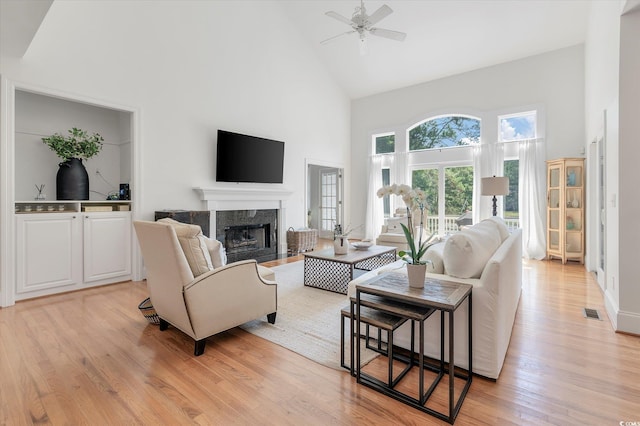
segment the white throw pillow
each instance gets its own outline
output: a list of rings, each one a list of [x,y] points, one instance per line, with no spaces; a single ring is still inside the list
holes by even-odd
[[[204,240],[210,255],[214,269],[226,265],[227,261],[226,251],[224,247],[221,242],[215,239],[210,239],[203,235]]]
[[[502,242],[497,227],[494,222],[482,222],[465,229],[449,237],[446,242],[443,253],[444,268],[450,276],[462,278],[479,278],[486,264]]]
[[[428,260],[432,262],[427,264],[427,272],[441,274],[445,273],[443,257],[443,253],[445,245],[445,242],[440,242],[429,247],[423,257],[423,260]]]
[[[494,216],[484,220],[486,221],[490,221],[494,223],[495,223],[500,235],[502,241],[505,241],[510,235],[509,229],[508,228],[503,218],[496,216]]]
[[[181,247],[194,276],[194,278],[213,269],[213,263],[205,240],[206,238],[202,233],[200,226],[196,225],[181,223],[169,218],[159,219],[158,222],[170,224],[174,229]]]

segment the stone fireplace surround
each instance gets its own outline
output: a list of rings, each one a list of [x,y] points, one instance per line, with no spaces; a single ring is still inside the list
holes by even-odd
[[[203,210],[210,210],[210,233],[213,237],[218,234],[216,227],[216,213],[220,211],[243,210],[268,210],[273,209],[277,210],[277,254],[283,254],[287,253],[286,234],[286,214],[287,202],[292,194],[290,190],[281,186],[276,187],[264,186],[220,186],[208,188],[198,187],[194,188],[203,203]]]
[[[217,232],[215,238],[222,243],[225,248],[228,263],[249,259],[254,259],[259,262],[277,259],[277,209],[268,210],[217,210],[216,215],[216,224]]]

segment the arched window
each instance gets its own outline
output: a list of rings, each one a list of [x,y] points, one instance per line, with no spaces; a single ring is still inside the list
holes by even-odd
[[[449,115],[451,116],[442,116],[428,119],[420,123],[409,129],[409,151],[412,151],[459,146],[466,146],[479,144],[481,131],[480,120],[472,117]]]

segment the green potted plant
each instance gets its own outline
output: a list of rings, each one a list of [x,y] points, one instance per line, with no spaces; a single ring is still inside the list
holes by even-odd
[[[89,200],[89,182],[88,175],[82,161],[84,159],[88,159],[98,154],[102,148],[104,139],[100,134],[96,133],[91,134],[75,127],[68,131],[69,135],[66,136],[56,133],[48,137],[42,138],[42,141],[64,161],[59,164],[58,172],[56,178],[56,195],[58,200]]]

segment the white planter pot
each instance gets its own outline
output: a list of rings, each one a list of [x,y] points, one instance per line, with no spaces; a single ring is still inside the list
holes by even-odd
[[[426,269],[427,264],[416,264],[418,265],[411,264],[407,264],[407,274],[410,287],[417,288],[423,288],[425,279]]]
[[[348,252],[349,242],[347,237],[337,236],[334,241],[334,253],[337,254],[347,254]]]

